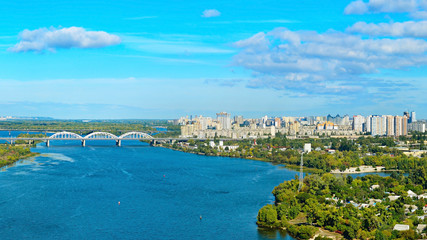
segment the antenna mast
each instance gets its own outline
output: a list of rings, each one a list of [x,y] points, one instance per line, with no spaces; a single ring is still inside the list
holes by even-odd
[[[298,190],[299,192],[302,188],[303,184],[303,156],[304,152],[305,151],[301,152],[301,156],[300,169],[299,184]]]

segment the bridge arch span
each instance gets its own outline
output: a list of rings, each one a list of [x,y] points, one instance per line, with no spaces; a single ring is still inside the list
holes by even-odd
[[[154,138],[150,135],[146,133],[140,132],[129,132],[124,134],[120,136],[119,135],[119,139],[150,139]]]
[[[78,134],[70,132],[62,131],[64,132],[59,132],[54,134],[49,137],[50,139],[59,138],[68,138],[83,139],[83,137]]]
[[[84,139],[90,139],[103,138],[115,139],[119,138],[115,135],[107,132],[94,132],[90,134],[89,134],[84,137]]]

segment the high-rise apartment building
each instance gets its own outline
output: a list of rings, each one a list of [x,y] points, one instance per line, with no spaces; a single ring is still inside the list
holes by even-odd
[[[363,116],[359,115],[355,116],[353,116],[353,130],[357,132],[363,132],[363,126],[365,122],[365,118]]]
[[[406,116],[408,120],[410,117],[409,113],[410,112],[406,111],[403,113],[403,116]]]
[[[374,136],[381,136],[386,135],[386,117],[384,116],[373,116],[371,122],[371,135]]]
[[[408,120],[406,116],[395,116],[395,135],[396,137],[401,136],[406,136],[407,134],[407,120]]]
[[[386,118],[386,135],[389,136],[394,136],[395,134],[395,125],[394,116],[389,115],[385,116]]]
[[[365,122],[364,131],[366,132],[370,132],[373,130],[371,129],[372,123],[372,115],[370,115],[365,118]]]
[[[281,119],[278,117],[277,116],[274,120],[274,124],[276,128],[280,128],[281,126]]]
[[[226,130],[231,129],[231,121],[230,114],[229,114],[225,112],[215,114],[217,115],[217,119],[220,125],[220,128]]]
[[[412,111],[410,114],[409,123],[413,123],[417,121],[416,119],[416,115],[415,111]]]

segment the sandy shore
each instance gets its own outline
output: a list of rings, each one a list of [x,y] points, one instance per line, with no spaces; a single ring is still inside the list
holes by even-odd
[[[332,170],[331,173],[364,173],[375,172],[379,172],[385,170],[385,167],[381,166],[374,167],[370,166],[361,166],[357,168],[361,169],[359,170],[361,171],[356,171],[357,167],[353,167],[345,170],[345,171],[342,172],[338,169]]]

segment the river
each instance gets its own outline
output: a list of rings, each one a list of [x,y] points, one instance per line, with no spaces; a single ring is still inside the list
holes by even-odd
[[[287,239],[294,239],[284,233],[276,231],[260,231],[255,223],[258,210],[266,204],[274,201],[271,192],[275,186],[282,182],[293,178],[297,172],[263,162],[233,158],[200,156],[161,148],[155,148],[139,142],[123,142],[124,147],[116,147],[114,141],[87,141],[87,147],[81,147],[80,142],[72,141],[66,142],[52,141],[50,149],[41,144],[31,150],[42,155],[19,162],[14,167],[3,168],[0,174],[0,239]],[[0,135],[8,135],[8,132],[0,132]]]

